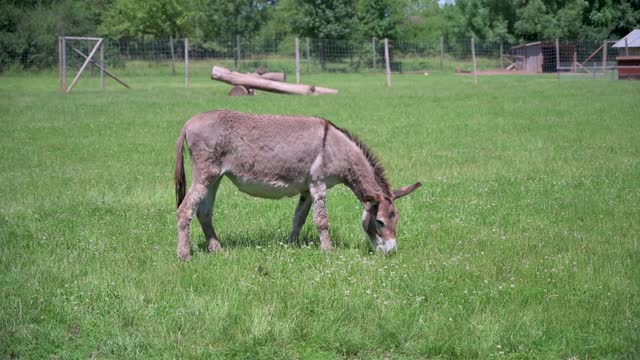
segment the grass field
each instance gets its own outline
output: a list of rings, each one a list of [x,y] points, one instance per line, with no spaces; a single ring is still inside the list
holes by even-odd
[[[0,358],[214,358],[281,359],[388,358],[629,359],[640,358],[640,82],[581,81],[559,82],[553,76],[483,77],[475,87],[470,76],[395,76],[393,89],[385,88],[383,75],[314,75],[303,81],[340,89],[339,96],[299,97],[268,94],[244,98],[227,98],[228,86],[199,77],[187,92],[180,77],[129,77],[133,91],[120,90],[110,81],[104,94],[85,79],[71,95],[58,94],[55,76],[42,75],[0,76]],[[310,219],[303,229],[304,239],[298,247],[285,245],[297,199],[274,201],[251,198],[237,191],[227,179],[220,187],[214,221],[225,252],[208,255],[197,220],[192,223],[192,261],[182,262],[176,259],[176,223],[172,182],[175,141],[184,122],[192,115],[218,107],[260,113],[320,115],[358,134],[380,156],[393,185],[403,185],[420,180],[425,186],[399,202],[398,253],[388,258],[371,253],[360,225],[361,205],[345,186],[329,191],[328,205],[334,252],[319,252],[317,233]]]

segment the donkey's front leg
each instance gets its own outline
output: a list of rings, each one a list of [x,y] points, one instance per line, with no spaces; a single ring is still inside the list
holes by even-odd
[[[207,186],[200,184],[193,184],[180,205],[177,210],[178,234],[177,254],[180,259],[185,260],[190,260],[190,254],[189,225],[200,202],[207,197]]]
[[[294,214],[292,230],[288,240],[291,244],[298,240],[300,231],[302,227],[305,223],[307,217],[310,210],[311,202],[311,197],[308,191],[301,193],[299,201]]]
[[[217,190],[220,181],[220,177],[207,186],[208,191],[207,195],[200,203],[197,209],[197,216],[206,239],[209,252],[216,252],[222,249],[221,245],[215,232],[213,224],[213,214]]]
[[[326,183],[317,181],[319,182],[313,182],[310,187],[310,193],[313,199],[313,209],[314,207],[313,215],[314,221],[320,236],[320,248],[323,250],[331,250],[332,246],[329,237],[329,227],[328,214],[326,206]]]

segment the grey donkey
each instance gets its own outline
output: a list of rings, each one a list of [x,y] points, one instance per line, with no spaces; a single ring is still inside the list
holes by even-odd
[[[329,225],[326,203],[326,190],[337,184],[346,184],[364,206],[362,225],[374,248],[388,254],[396,249],[396,227],[399,215],[393,201],[412,192],[421,186],[419,182],[393,191],[386,179],[382,165],[362,142],[345,130],[324,119],[314,117],[246,114],[227,110],[217,110],[194,116],[186,122],[177,140],[176,148],[175,185],[177,208],[178,237],[177,252],[179,259],[188,260],[190,256],[189,223],[196,214],[207,241],[209,252],[219,251],[221,247],[212,222],[214,204],[219,183],[224,176],[230,179],[240,191],[258,197],[275,199],[300,195],[294,215],[289,242],[296,242],[313,203],[313,219],[319,233],[321,249],[330,250]],[[183,144],[185,139],[192,158],[192,185],[187,193],[183,161]]]

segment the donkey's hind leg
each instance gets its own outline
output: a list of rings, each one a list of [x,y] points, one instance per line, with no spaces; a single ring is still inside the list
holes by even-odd
[[[202,200],[206,198],[208,191],[207,187],[203,184],[197,183],[193,183],[179,207],[177,211],[178,225],[178,238],[177,253],[179,258],[183,260],[188,260],[190,257],[189,225],[197,208]]]
[[[220,181],[219,177],[207,186],[207,195],[200,203],[197,209],[197,217],[207,241],[207,247],[210,252],[215,252],[222,249],[218,239],[212,221],[217,189]]]

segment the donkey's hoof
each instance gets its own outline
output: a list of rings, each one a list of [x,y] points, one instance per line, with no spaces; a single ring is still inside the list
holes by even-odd
[[[208,251],[212,253],[218,252],[218,251],[222,250],[221,244],[216,240],[210,240],[208,244]]]
[[[185,261],[189,261],[191,259],[191,255],[189,254],[178,254],[178,258],[181,260]]]
[[[327,243],[321,243],[320,245],[320,249],[323,251],[332,251],[333,249],[332,245],[330,243],[326,244]]]

